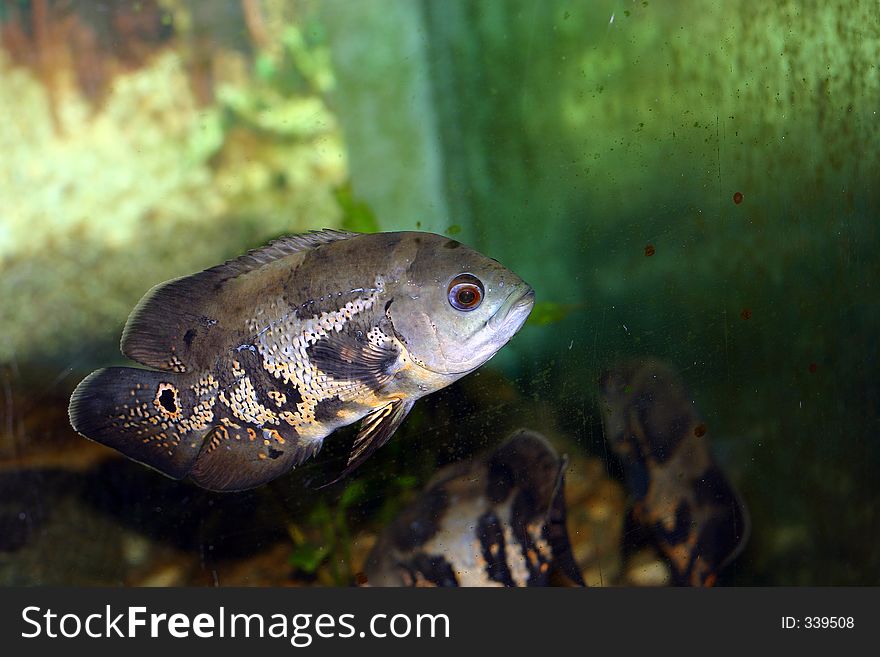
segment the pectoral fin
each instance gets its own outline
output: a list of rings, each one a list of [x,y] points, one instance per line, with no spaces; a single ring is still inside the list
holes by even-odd
[[[335,380],[356,382],[364,385],[377,392],[391,379],[399,354],[398,350],[389,339],[367,338],[356,338],[358,332],[366,336],[368,328],[356,332],[356,326],[345,332],[332,333],[322,338],[307,348],[308,357],[314,366]]]
[[[346,477],[389,440],[408,414],[415,402],[414,400],[396,400],[379,408],[366,416],[362,422],[360,430],[354,442],[346,467],[340,475],[330,482],[322,487],[331,485]]]

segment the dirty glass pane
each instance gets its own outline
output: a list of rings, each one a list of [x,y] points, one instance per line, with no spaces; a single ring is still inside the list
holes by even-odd
[[[872,540],[878,523],[878,265],[880,33],[876,2],[568,1],[139,0],[7,0],[0,5],[0,531],[0,584],[213,585],[849,585],[880,583],[880,558]],[[129,313],[154,285],[223,263],[282,236],[320,229],[370,233],[419,230],[441,236],[291,240],[157,297],[119,344]],[[74,418],[78,436],[67,414],[72,392],[88,374],[103,367],[140,367],[98,375]]]

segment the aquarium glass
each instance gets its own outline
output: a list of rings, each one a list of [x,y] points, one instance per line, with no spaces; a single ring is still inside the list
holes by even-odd
[[[2,0],[0,18],[0,585],[346,586],[387,580],[370,556],[447,531],[463,544],[491,547],[492,531],[513,546],[523,523],[490,525],[466,487],[503,471],[522,486],[539,534],[556,498],[562,497],[571,558],[586,585],[879,585],[880,349],[880,13],[871,0],[675,0],[442,0],[118,0]],[[73,431],[67,414],[71,393],[90,372],[108,366],[142,367],[119,352],[127,316],[154,285],[223,263],[279,237],[319,229],[357,232],[428,231],[492,257],[535,289],[535,305],[523,328],[481,368],[418,401],[391,439],[351,474],[325,487],[345,469],[357,424],[330,433],[319,453],[291,471],[249,491],[218,493],[165,476]],[[493,457],[519,428],[546,437],[553,457]],[[507,580],[490,577],[477,556],[470,567],[476,584],[523,583],[530,556],[524,547]],[[575,583],[534,540],[549,585]],[[421,551],[444,558],[461,584],[466,568],[436,545]],[[411,561],[408,583],[440,583],[420,574]],[[701,549],[704,577],[688,561]],[[158,323],[177,321],[171,309]]]

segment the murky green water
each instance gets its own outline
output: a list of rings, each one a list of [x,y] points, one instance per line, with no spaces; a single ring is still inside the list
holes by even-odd
[[[443,466],[495,447],[517,426],[539,431],[570,458],[566,490],[571,547],[589,585],[669,582],[667,563],[655,549],[630,546],[623,464],[608,446],[597,392],[604,370],[631,358],[659,358],[680,375],[719,465],[747,505],[752,527],[743,553],[720,574],[719,584],[879,584],[880,562],[876,548],[880,416],[878,271],[880,20],[872,2],[564,2],[320,2],[162,0],[126,3],[9,0],[0,7],[0,441],[0,582],[11,584],[348,584],[355,581],[377,536]],[[360,231],[422,230],[445,234],[497,259],[535,287],[538,303],[522,332],[479,372],[420,401],[397,435],[347,481],[319,491],[314,488],[343,466],[354,430],[333,434],[316,460],[253,492],[221,495],[168,479],[74,434],[67,420],[68,395],[96,367],[126,363],[117,346],[128,312],[154,284],[208,267],[281,235],[319,228]]]

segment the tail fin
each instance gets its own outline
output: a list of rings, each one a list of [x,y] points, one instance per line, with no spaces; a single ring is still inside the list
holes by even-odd
[[[209,406],[201,404],[192,390],[180,383],[185,378],[179,374],[124,367],[115,367],[95,371],[79,384],[72,395],[69,407],[69,418],[74,429],[85,437],[115,449],[129,457],[175,479],[181,479],[188,474],[198,456],[205,437],[211,428],[212,413]]]

